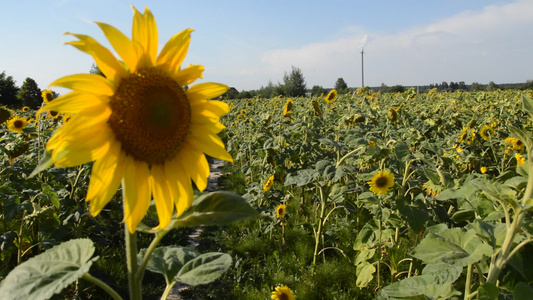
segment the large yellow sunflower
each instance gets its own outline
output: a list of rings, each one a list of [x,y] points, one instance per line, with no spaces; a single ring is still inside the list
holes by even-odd
[[[294,294],[290,288],[284,285],[280,285],[275,288],[275,291],[272,292],[271,297],[272,300],[294,300],[296,299],[296,295]]]
[[[7,128],[12,131],[18,133],[22,133],[23,129],[26,127],[28,122],[27,121],[25,118],[21,118],[17,116],[14,116],[14,117],[7,121]]]
[[[380,170],[379,172],[374,175],[368,183],[370,186],[370,191],[377,195],[384,194],[386,194],[390,188],[394,185],[394,176],[388,170],[382,171],[384,170]]]
[[[209,171],[209,166],[204,153],[213,157],[232,162],[232,158],[217,135],[224,127],[218,120],[229,111],[227,104],[219,101],[208,101],[227,92],[228,86],[215,83],[200,83],[184,89],[197,79],[202,77],[204,66],[192,65],[182,69],[181,65],[188,50],[192,29],[187,29],[170,38],[158,55],[158,32],[153,15],[147,7],[142,14],[133,7],[132,40],[112,26],[102,23],[97,23],[120,58],[116,58],[111,51],[87,35],[68,33],[79,40],[67,43],[92,56],[105,77],[94,74],[79,74],[67,76],[54,81],[51,85],[74,90],[54,100],[39,110],[38,114],[53,110],[63,113],[72,113],[73,117],[55,132],[46,146],[56,166],[69,167],[94,161],[86,199],[90,204],[91,215],[96,216],[111,199],[122,182],[124,193],[124,219],[130,232],[134,232],[148,210],[152,196],[155,201],[159,222],[158,228],[165,228],[169,223],[176,208],[178,217],[190,206],[193,198],[191,178],[201,192],[206,188]]]
[[[325,98],[325,101],[329,104],[330,104],[334,101],[337,96],[337,91],[334,89],[332,89],[327,95]]]

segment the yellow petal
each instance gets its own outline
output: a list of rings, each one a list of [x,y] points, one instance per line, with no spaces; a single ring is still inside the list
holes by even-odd
[[[92,56],[96,63],[99,68],[106,77],[117,85],[120,81],[120,79],[126,77],[126,71],[119,61],[115,57],[108,49],[104,47],[91,37],[84,35],[79,34],[65,33],[77,37],[80,41],[73,41],[67,43],[88,54]]]
[[[169,180],[166,175],[163,165],[152,165],[151,173],[153,180],[153,196],[155,203],[159,221],[159,225],[155,228],[165,228],[169,224],[172,217],[174,206],[172,197],[171,193]]]
[[[203,78],[203,72],[205,69],[203,66],[199,65],[191,65],[186,68],[178,71],[173,77],[181,86],[186,86],[192,83],[198,79],[199,78]]]
[[[114,142],[104,156],[93,164],[86,200],[90,202],[90,210],[92,215],[94,216],[98,215],[111,199],[117,190],[124,174],[124,165],[125,155],[121,152],[120,143]]]
[[[203,153],[196,150],[187,144],[181,148],[179,155],[179,160],[185,169],[190,178],[194,181],[199,191],[203,191],[207,186],[207,180],[210,172],[209,165]]]
[[[137,65],[138,59],[137,53],[134,47],[134,43],[126,36],[120,31],[114,27],[110,25],[104,23],[96,22],[106,36],[111,45],[122,59],[131,72],[135,71]]]
[[[189,46],[191,37],[190,36],[192,29],[186,29],[170,38],[161,51],[157,59],[156,65],[162,68],[171,73],[176,73],[180,68],[181,64],[186,56]]]
[[[95,95],[110,96],[114,94],[115,87],[104,77],[100,75],[94,74],[75,74],[60,78],[51,83],[49,86],[55,86],[67,88],[76,91],[83,92]]]
[[[164,164],[165,173],[168,178],[171,191],[172,198],[177,211],[178,218],[184,212],[192,205],[193,199],[193,193],[191,180],[186,170],[180,162],[178,157]]]
[[[206,117],[215,118],[217,119],[229,112],[229,107],[226,103],[219,101],[213,100],[211,101],[202,101],[195,103],[191,103],[191,108],[192,114],[197,115],[201,115]]]
[[[195,115],[193,112],[191,119],[191,126],[204,126],[204,129],[214,134],[217,134],[227,127],[223,125],[223,124],[219,122],[219,118],[207,117],[199,115]]]
[[[149,67],[155,65],[158,47],[158,33],[155,20],[150,10],[147,7],[142,15],[135,7],[131,6],[134,12],[132,32],[132,41],[141,45],[143,52],[138,68]]]
[[[222,84],[216,83],[201,83],[191,86],[187,91],[187,96],[189,101],[193,102],[199,100],[212,99],[217,97],[225,93],[229,88],[228,86]]]
[[[100,97],[90,94],[79,92],[72,92],[55,99],[39,109],[37,112],[37,115],[49,111],[56,111],[62,113],[79,113],[84,110],[92,108],[94,106],[108,106],[101,99]]]
[[[95,131],[88,131],[76,137],[76,139],[59,141],[57,147],[53,148],[52,157],[55,166],[60,167],[71,167],[79,165],[100,159],[109,149],[111,143],[114,139],[113,133],[109,130],[99,130]]]
[[[126,223],[130,233],[134,233],[138,225],[146,214],[149,207],[151,198],[150,175],[148,165],[144,162],[135,161],[131,156],[127,156],[125,160],[124,181],[123,187],[125,196],[124,203],[124,211],[125,215],[124,219]]]
[[[216,134],[205,133],[205,130],[203,126],[191,126],[192,134],[188,137],[187,142],[191,144],[196,150],[204,153],[212,157],[224,160],[233,163],[233,160],[231,156],[225,149],[224,143],[222,141]]]

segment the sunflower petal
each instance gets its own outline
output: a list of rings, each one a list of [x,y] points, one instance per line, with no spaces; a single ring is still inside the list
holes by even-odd
[[[174,207],[173,200],[171,194],[171,187],[165,172],[164,166],[160,165],[152,165],[151,173],[153,180],[153,196],[155,203],[159,221],[159,225],[155,228],[165,228],[169,224],[172,217]]]
[[[71,167],[97,160],[102,158],[108,150],[113,137],[111,130],[96,130],[92,131],[85,131],[75,139],[69,140],[60,140],[55,148],[53,148],[52,157],[55,166],[60,167]]]
[[[150,205],[151,192],[150,181],[150,175],[148,165],[144,162],[134,160],[131,156],[127,156],[125,160],[124,181],[124,185],[123,185],[125,197],[124,202],[124,211],[125,215],[124,220],[128,227],[130,233],[134,233],[138,225],[146,214]]]
[[[224,143],[222,141],[217,135],[213,134],[205,133],[205,127],[201,126],[192,126],[191,129],[192,133],[187,140],[195,149],[208,155],[212,157],[224,160],[233,163],[233,160],[231,156],[225,149]]]
[[[194,30],[190,29],[186,29],[170,38],[161,51],[157,59],[156,65],[162,67],[168,72],[173,73],[179,70],[181,65],[187,54],[191,38],[190,34]]]
[[[169,183],[171,191],[173,201],[176,208],[178,217],[184,212],[192,205],[193,199],[193,193],[191,180],[182,164],[180,163],[179,158],[175,158],[164,165],[165,169],[165,174],[169,179]]]
[[[185,86],[186,86],[197,80],[199,78],[203,78],[203,71],[206,69],[201,65],[190,65],[186,68],[178,71],[173,77],[180,85]]]
[[[195,103],[191,104],[191,109],[192,113],[197,115],[201,115],[205,117],[215,118],[217,119],[221,117],[229,112],[229,106],[225,103],[220,101],[213,100],[209,101],[202,101]]]
[[[132,32],[132,39],[134,43],[140,44],[143,50],[142,56],[144,56],[139,62],[141,68],[144,67],[149,67],[154,65],[156,61],[158,46],[158,33],[155,20],[150,10],[146,7],[143,15],[135,7],[131,6],[134,12]]]
[[[118,84],[121,78],[124,78],[126,75],[126,71],[122,65],[110,51],[95,40],[91,37],[85,35],[69,33],[65,33],[77,37],[80,41],[73,41],[67,43],[88,54],[92,56],[96,63],[99,68],[106,77],[110,80],[116,84]]]
[[[216,83],[202,83],[194,85],[187,90],[187,95],[188,99],[192,102],[200,100],[211,99],[215,98],[225,93],[229,88],[228,86],[222,84]]]
[[[203,191],[207,186],[207,180],[210,172],[209,165],[203,153],[190,146],[187,143],[186,146],[181,149],[179,156],[179,160],[185,169],[190,178],[194,181],[199,191]]]
[[[56,111],[62,113],[78,113],[84,110],[89,109],[94,106],[107,106],[99,97],[94,95],[80,92],[72,92],[57,98],[42,107],[37,111],[37,115],[49,111]]]
[[[98,215],[111,199],[117,190],[124,174],[124,165],[125,155],[121,153],[120,143],[114,142],[104,156],[95,162],[92,168],[89,186],[87,192],[86,201],[90,202],[90,207],[91,215],[94,216]]]
[[[131,40],[120,31],[114,27],[110,25],[100,22],[96,22],[96,23],[104,33],[110,43],[117,53],[122,59],[131,72],[135,71],[137,65],[138,59],[137,53],[135,49],[134,44]]]
[[[76,91],[83,92],[95,95],[110,96],[114,94],[115,87],[104,77],[100,75],[94,74],[75,74],[60,78],[52,82],[49,86],[55,86],[67,88]]]

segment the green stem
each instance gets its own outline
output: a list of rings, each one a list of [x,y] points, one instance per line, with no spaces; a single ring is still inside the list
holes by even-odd
[[[166,300],[170,294],[174,286],[177,282],[178,281],[174,281],[169,284],[168,283],[160,299],[162,300]]]
[[[81,278],[86,280],[92,283],[101,288],[110,295],[113,299],[118,300],[122,300],[123,298],[114,290],[108,285],[104,282],[92,276],[88,273],[85,273]]]
[[[320,195],[321,203],[321,209],[319,218],[318,229],[315,236],[315,247],[313,257],[313,263],[312,261],[313,268],[316,264],[316,262],[318,254],[318,250],[320,242],[320,237],[322,233],[323,223],[326,205],[323,193],[322,187],[319,186]]]
[[[339,167],[344,161],[345,160],[362,149],[364,147],[360,147],[348,153],[339,160],[338,161],[336,165],[336,167]]]
[[[129,232],[128,223],[124,221],[125,242],[126,252],[127,274],[128,278],[130,299],[133,300],[142,300],[142,290],[141,281],[137,280],[136,276],[138,268],[137,257],[137,245],[136,232],[132,233]],[[123,193],[124,204],[125,203],[124,184],[122,189]]]
[[[143,258],[141,263],[138,268],[135,274],[135,280],[139,282],[142,282],[143,277],[146,266],[148,264],[150,257],[152,253],[156,248],[161,240],[168,232],[168,231],[163,230],[155,234],[155,236],[148,248]]]
[[[468,299],[470,298],[471,290],[471,286],[472,268],[472,264],[470,264],[469,266],[468,264],[467,270],[465,286],[464,299]]]

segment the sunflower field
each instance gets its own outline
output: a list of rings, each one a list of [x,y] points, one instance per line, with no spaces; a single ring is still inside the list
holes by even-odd
[[[533,195],[533,174],[529,173],[533,138],[533,92],[509,90],[488,92],[418,93],[413,89],[395,94],[376,93],[369,89],[358,89],[356,93],[291,99],[285,97],[226,100],[231,110],[220,120],[227,127],[219,134],[234,161],[225,165],[218,183],[218,189],[240,194],[260,215],[226,225],[205,225],[196,240],[198,252],[224,252],[231,256],[232,266],[214,282],[192,286],[181,293],[184,299],[533,299]],[[96,244],[96,254],[101,258],[93,263],[93,275],[106,282],[120,294],[127,294],[127,281],[124,266],[123,232],[120,193],[94,218],[85,200],[90,177],[91,163],[72,168],[51,168],[29,178],[43,159],[44,146],[55,130],[69,120],[70,116],[51,112],[36,119],[34,110],[0,108],[2,164],[0,175],[0,281],[18,265],[58,244],[72,239],[89,238]],[[107,295],[89,282],[80,280],[68,286],[58,297],[67,299],[106,299]],[[145,299],[157,299],[165,287],[165,280],[158,274],[149,271],[144,278]],[[160,244],[188,246],[194,227],[185,226],[171,231]],[[152,207],[142,223],[152,226],[157,224],[156,210]],[[147,248],[151,241],[139,234],[139,247]]]

